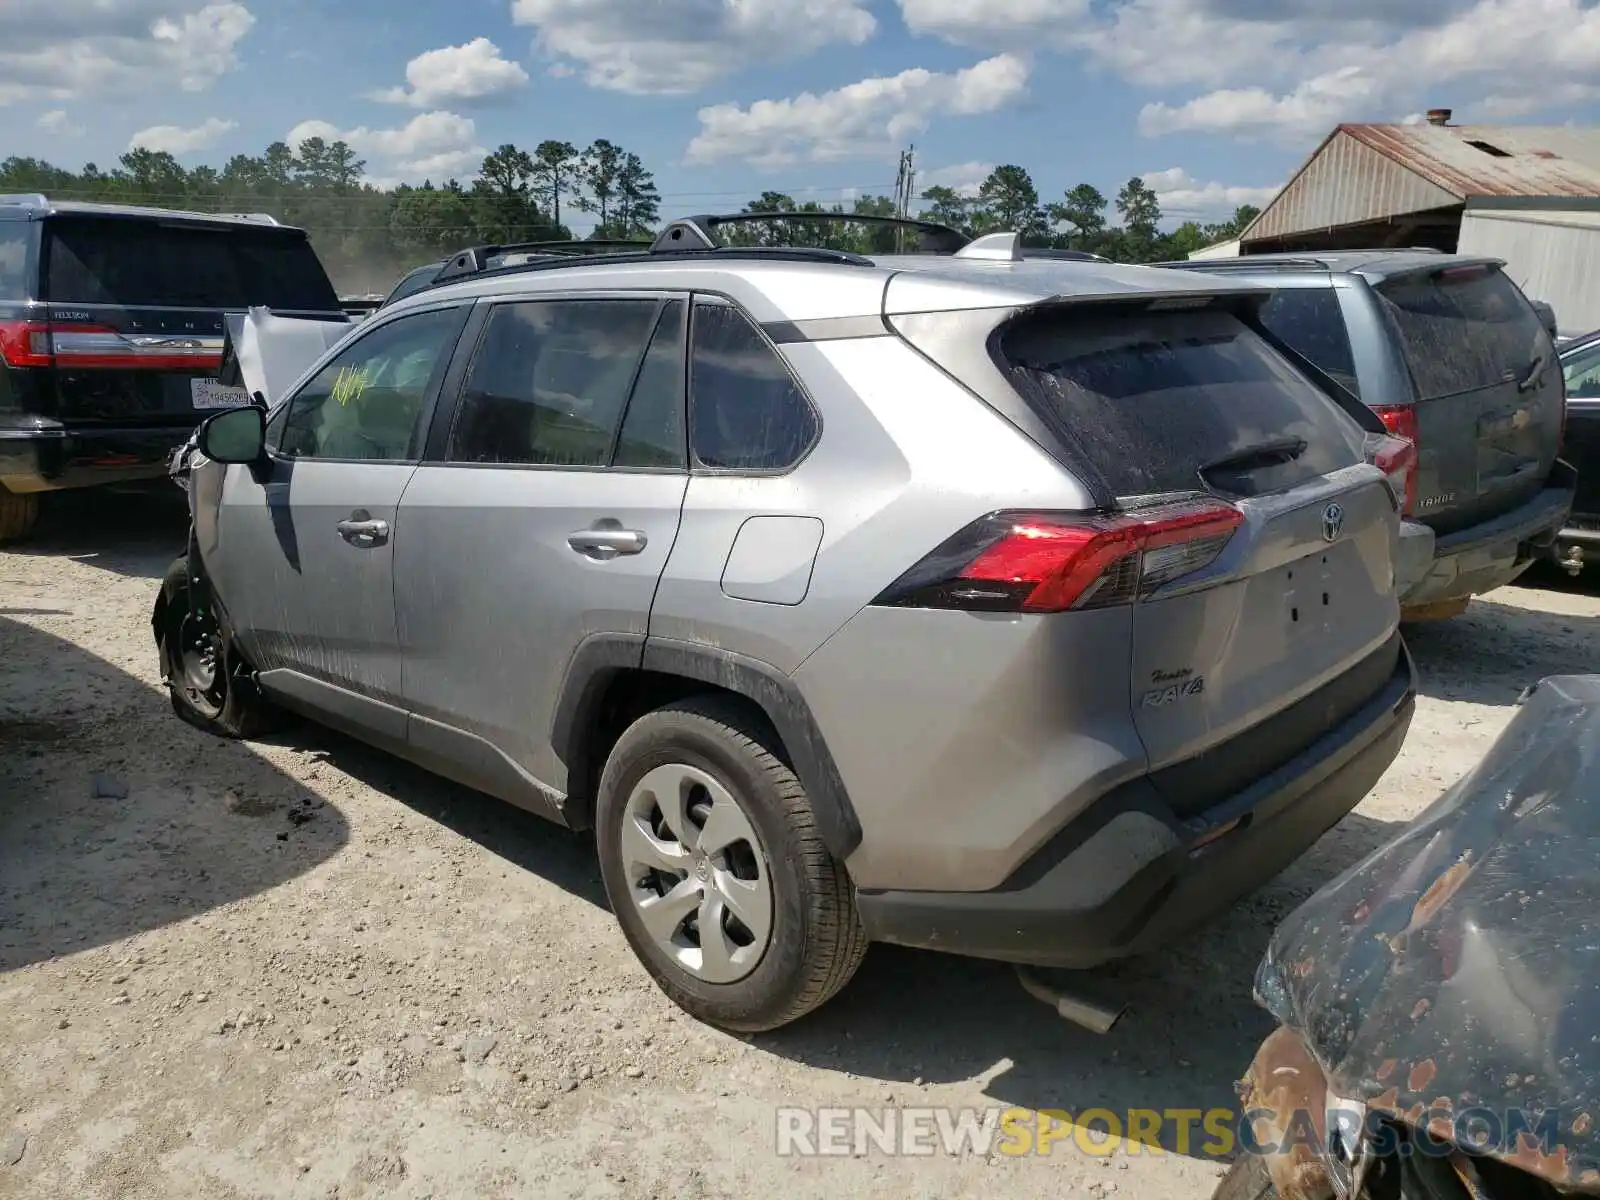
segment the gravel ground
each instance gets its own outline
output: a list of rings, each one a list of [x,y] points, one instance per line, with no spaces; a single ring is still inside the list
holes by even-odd
[[[800,1159],[775,1154],[775,1109],[787,1105],[1207,1108],[1232,1102],[1230,1086],[1269,1027],[1248,998],[1252,971],[1273,922],[1322,881],[1378,842],[1474,762],[1506,722],[1520,689],[1545,673],[1600,671],[1600,601],[1558,575],[1504,591],[1457,620],[1413,633],[1425,694],[1404,755],[1361,808],[1284,876],[1182,949],[1102,973],[1094,985],[1131,1003],[1130,1017],[1108,1038],[1077,1030],[1025,995],[1003,967],[877,947],[848,991],[815,1016],[779,1034],[740,1040],[691,1023],[669,1005],[634,962],[606,908],[591,848],[583,839],[326,732],[303,726],[270,743],[227,744],[181,725],[159,692],[147,612],[184,526],[173,498],[76,497],[56,509],[36,541],[0,555],[0,1105],[0,1195],[40,1197],[746,1197],[751,1195],[901,1197],[1136,1195],[1142,1200],[1208,1195],[1219,1165],[1178,1152],[1091,1157],[1060,1141],[1048,1156]]]

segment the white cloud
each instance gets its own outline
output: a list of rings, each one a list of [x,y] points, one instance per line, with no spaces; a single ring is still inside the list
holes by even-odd
[[[724,76],[759,63],[804,56],[831,44],[861,44],[873,34],[877,25],[864,0],[526,0],[512,0],[513,22],[536,28],[538,46],[554,59],[557,74],[570,73],[571,64],[579,64],[588,83],[598,87],[639,94],[693,92]]]
[[[1163,215],[1184,220],[1230,217],[1239,206],[1247,205],[1262,208],[1276,196],[1281,186],[1258,187],[1225,185],[1217,182],[1199,182],[1181,166],[1143,174],[1143,181],[1157,194]]]
[[[140,148],[180,156],[211,148],[226,134],[237,127],[237,122],[212,117],[194,127],[183,127],[172,125],[153,126],[135,133],[130,140],[128,148],[132,150]]]
[[[442,104],[482,103],[503,98],[527,84],[530,76],[519,64],[505,59],[496,45],[484,36],[461,45],[430,50],[410,60],[405,72],[408,87],[395,87],[375,93],[373,99],[420,108],[432,108]]]
[[[947,187],[962,196],[975,197],[981,184],[995,169],[995,163],[973,161],[918,172],[915,183],[919,191],[938,186]]]
[[[375,156],[382,160],[380,168],[369,175],[369,180],[407,181],[436,180],[474,171],[488,153],[487,148],[477,143],[475,121],[445,110],[419,114],[402,127],[386,129],[362,127],[344,130],[325,120],[305,120],[288,132],[284,141],[294,149],[307,138],[318,137],[328,142],[343,141],[362,156]]]
[[[910,28],[962,45],[995,49],[1032,48],[1080,57],[1133,83],[1165,93],[1141,112],[1140,129],[1149,136],[1182,131],[1303,142],[1344,121],[1387,120],[1438,104],[1454,106],[1463,121],[1521,116],[1600,100],[1600,5],[1593,0],[1433,0],[1403,5],[1387,0],[1352,0],[1333,7],[1320,0],[1018,0],[1002,7],[979,0],[898,0]]]
[[[1275,137],[1299,143],[1327,132],[1353,111],[1363,111],[1380,97],[1382,89],[1379,81],[1361,67],[1354,66],[1308,80],[1287,94],[1275,95],[1259,87],[1212,91],[1175,108],[1159,103],[1145,105],[1139,115],[1139,130],[1149,137],[1186,131],[1221,132],[1247,137]]]
[[[55,109],[42,113],[37,122],[38,128],[53,136],[62,137],[81,137],[86,131],[84,126],[74,123],[65,109]]]
[[[237,45],[252,29],[256,19],[244,5],[233,0],[202,5],[194,0],[5,0],[0,6],[0,105],[28,100],[65,101],[104,98],[134,98],[168,86],[191,92],[206,90],[238,65]]]
[[[687,148],[687,161],[700,164],[736,158],[764,168],[804,161],[830,161],[884,154],[937,117],[990,113],[1019,98],[1026,89],[1029,72],[1027,61],[1005,53],[951,74],[915,68],[890,77],[869,78],[823,94],[805,93],[785,99],[756,101],[747,107],[727,103],[700,109],[701,130]]]

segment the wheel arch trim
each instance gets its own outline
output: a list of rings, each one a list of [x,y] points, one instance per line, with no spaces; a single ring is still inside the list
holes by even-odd
[[[636,670],[703,683],[743,697],[755,705],[772,725],[810,801],[819,832],[830,853],[843,862],[863,840],[861,827],[843,780],[808,705],[793,680],[771,664],[716,647],[638,634],[593,634],[578,646],[567,666],[551,728],[551,746],[569,771],[569,792],[582,785],[598,723],[599,705],[617,676]]]

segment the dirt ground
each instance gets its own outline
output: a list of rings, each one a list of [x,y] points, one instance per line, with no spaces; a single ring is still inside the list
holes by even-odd
[[[1106,1038],[1074,1029],[1023,993],[1004,967],[877,947],[848,991],[815,1016],[776,1035],[740,1040],[694,1024],[670,1006],[635,963],[608,912],[587,841],[332,734],[301,726],[268,744],[225,744],[179,723],[160,694],[147,618],[160,574],[182,541],[177,491],[169,498],[80,497],[58,507],[37,540],[0,558],[0,1197],[682,1197],[1051,1197],[1116,1193],[1146,1200],[1207,1196],[1221,1168],[1196,1150],[1093,1157],[1059,1141],[1048,1155],[798,1158],[775,1153],[777,1108],[858,1105],[1199,1109],[1233,1103],[1231,1085],[1269,1025],[1249,1000],[1252,972],[1272,924],[1318,884],[1376,844],[1475,761],[1508,719],[1521,688],[1548,673],[1600,671],[1600,600],[1554,574],[1476,603],[1465,617],[1412,635],[1425,691],[1404,755],[1362,807],[1281,879],[1180,950],[1101,973],[1094,985],[1131,1003],[1130,1016]]]

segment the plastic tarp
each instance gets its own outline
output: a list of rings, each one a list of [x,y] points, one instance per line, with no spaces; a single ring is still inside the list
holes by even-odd
[[[1533,690],[1484,759],[1397,837],[1316,893],[1278,928],[1256,978],[1257,997],[1282,1023],[1299,1034],[1323,1070],[1332,1092],[1517,1165],[1568,1189],[1600,1192],[1600,746],[1600,675],[1546,678]],[[1462,1143],[1463,1123],[1484,1140]]]
[[[225,318],[225,341],[220,382],[243,387],[253,396],[261,396],[269,408],[325,353],[358,326],[356,322],[284,317],[258,306],[242,314],[228,314]]]

